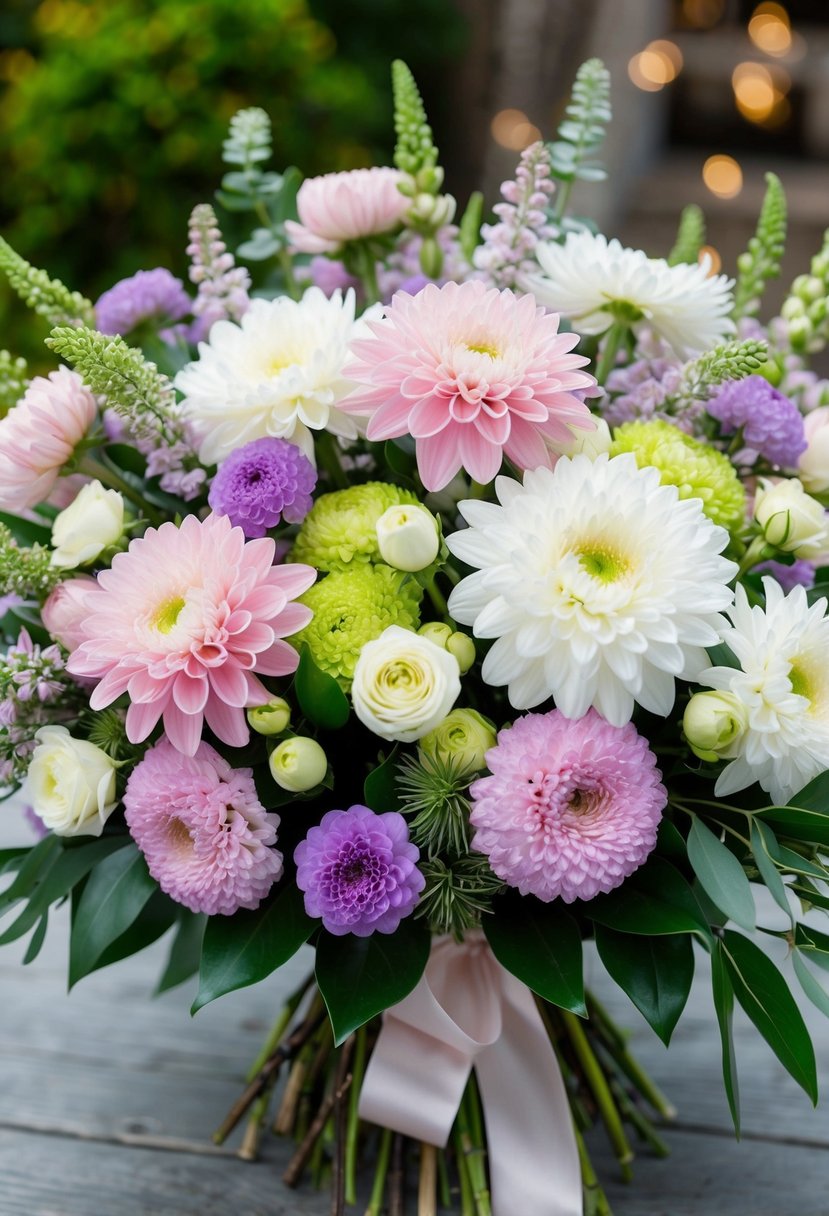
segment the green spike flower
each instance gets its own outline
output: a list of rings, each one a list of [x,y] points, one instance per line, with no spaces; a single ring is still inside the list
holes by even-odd
[[[381,562],[376,531],[377,521],[389,507],[400,505],[414,505],[419,502],[415,494],[388,483],[371,482],[322,495],[316,502],[302,524],[290,560],[312,565],[323,571],[341,570],[355,563]]]
[[[44,600],[62,576],[62,572],[51,565],[52,550],[48,547],[37,543],[20,547],[6,524],[0,524],[0,595],[15,594],[24,599]]]
[[[690,436],[665,420],[627,422],[615,431],[610,456],[632,451],[640,467],[653,466],[659,471],[662,484],[676,485],[681,499],[697,498],[702,501],[703,511],[714,523],[731,531],[739,530],[744,524],[746,508],[745,491],[731,463],[725,455]]]
[[[299,598],[315,612],[312,621],[291,640],[293,645],[307,644],[317,666],[337,679],[346,689],[350,683],[359,654],[366,643],[380,636],[387,627],[394,625],[415,630],[420,623],[419,608],[422,590],[416,582],[403,573],[381,564],[364,564],[354,564],[345,570],[334,570]]]
[[[397,139],[394,156],[394,163],[398,169],[415,177],[424,169],[432,169],[437,165],[438,155],[421,97],[412,73],[404,61],[398,59],[392,62],[392,82],[394,102],[394,123]]]
[[[0,237],[0,269],[5,273],[12,288],[28,307],[48,320],[51,326],[64,325],[94,324],[94,309],[92,303],[80,294],[69,290],[58,279],[50,279],[46,272],[33,266],[18,254],[4,239]]]
[[[763,292],[768,281],[779,276],[781,262],[785,248],[787,225],[787,210],[785,194],[779,178],[774,173],[766,173],[765,178],[767,187],[755,233],[749,241],[748,248],[738,259],[738,277],[735,291],[734,318],[758,314]]]
[[[701,208],[696,204],[689,204],[682,211],[679,223],[676,240],[667,260],[669,265],[686,264],[695,264],[698,260],[700,250],[705,242],[705,219]]]
[[[13,357],[7,350],[0,350],[0,417],[4,416],[18,401],[25,391],[27,384],[27,364],[25,359]]]

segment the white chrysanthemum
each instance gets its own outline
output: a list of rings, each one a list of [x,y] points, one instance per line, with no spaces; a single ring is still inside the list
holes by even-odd
[[[734,746],[738,753],[720,775],[714,792],[723,797],[757,782],[780,805],[829,766],[829,619],[826,615],[827,601],[822,597],[809,607],[804,587],[796,586],[786,596],[775,579],[764,577],[766,608],[750,605],[743,587],[737,587],[735,607],[730,614],[734,625],[724,631],[724,640],[740,664],[740,668],[714,667],[702,672],[699,679],[703,685],[732,692],[747,709],[747,727]]]
[[[459,508],[471,527],[446,538],[449,549],[463,561],[479,569],[458,584],[448,602],[451,614],[481,638],[497,638],[482,666],[483,679],[493,685],[509,684],[509,700],[516,709],[536,706],[552,695],[566,717],[579,718],[593,705],[612,725],[621,726],[631,718],[635,702],[656,713],[667,716],[674,704],[675,678],[694,679],[709,663],[704,647],[716,644],[727,622],[719,613],[734,601],[728,584],[738,567],[721,556],[729,535],[704,516],[700,499],[679,500],[676,486],[662,485],[656,468],[639,468],[633,454],[560,459],[553,471],[543,468],[525,473],[523,485],[506,477],[496,479],[499,504],[466,500]]]
[[[337,403],[355,386],[341,375],[350,341],[355,334],[355,299],[353,290],[326,297],[319,288],[311,287],[299,302],[283,296],[272,300],[254,299],[238,324],[224,319],[212,325],[208,342],[199,344],[199,358],[179,371],[174,384],[184,395],[183,410],[200,437],[199,458],[206,464],[218,463],[240,446],[267,435],[295,442],[313,461],[313,431],[325,429],[347,437],[357,436],[356,423],[337,409]]]
[[[564,244],[539,243],[535,252],[543,273],[527,276],[524,285],[542,303],[567,317],[582,334],[602,334],[613,322],[619,305],[628,306],[655,330],[682,356],[709,349],[735,330],[730,314],[733,304],[731,289],[734,281],[722,275],[710,275],[711,263],[707,254],[700,263],[670,266],[664,259],[650,258],[642,251],[623,247],[618,240],[586,232],[570,233]]]

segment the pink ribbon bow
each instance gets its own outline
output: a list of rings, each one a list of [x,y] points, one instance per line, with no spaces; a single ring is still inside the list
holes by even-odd
[[[486,1123],[494,1216],[583,1216],[581,1171],[570,1109],[558,1062],[530,990],[497,962],[481,932],[459,944],[449,937],[436,938],[423,977],[409,996],[385,1012],[383,1027],[366,1073],[359,1105],[360,1117],[442,1148],[447,1141],[472,1066],[476,1069]]]

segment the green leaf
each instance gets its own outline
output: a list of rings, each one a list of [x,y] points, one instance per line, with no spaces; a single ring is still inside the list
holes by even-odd
[[[663,858],[654,855],[617,889],[605,895],[600,895],[584,906],[584,913],[595,921],[622,932],[652,936],[679,933],[697,933],[708,942],[711,938],[711,932],[703,912],[690,886],[678,870]]]
[[[34,544],[51,545],[51,527],[31,520],[22,518],[15,515],[0,511],[0,522],[6,525],[18,543],[27,546]]]
[[[318,940],[316,956],[316,979],[328,1010],[337,1046],[377,1014],[404,999],[418,983],[424,971],[431,947],[431,936],[424,922],[407,917],[392,935],[376,933],[366,937],[350,935],[339,937],[323,932]]]
[[[302,711],[310,720],[324,729],[333,730],[338,729],[345,725],[349,715],[349,702],[336,680],[316,666],[307,645],[302,645],[300,661],[296,673],[294,687]]]
[[[773,860],[774,855],[778,848],[775,836],[770,827],[754,816],[751,821],[751,841],[752,851],[756,865],[765,884],[775,901],[794,923],[794,916],[787,895],[787,889]]]
[[[813,1103],[817,1104],[817,1081],[814,1049],[803,1018],[783,976],[774,964],[753,941],[731,930],[726,930],[722,939],[725,963],[738,1001],[789,1073],[805,1091]]]
[[[367,806],[378,814],[388,811],[399,811],[402,807],[396,783],[398,759],[397,754],[398,750],[396,745],[385,760],[369,773],[364,783],[364,799]]]
[[[756,917],[753,897],[748,879],[739,861],[706,825],[698,818],[694,818],[687,842],[688,859],[706,893],[715,905],[739,926],[749,931],[755,929]]]
[[[47,873],[57,861],[62,852],[60,838],[50,834],[29,850],[19,866],[14,880],[0,896],[0,912],[22,899],[29,897],[37,884],[43,881]]]
[[[675,825],[667,818],[663,817],[659,825],[657,836],[657,850],[659,855],[675,865],[682,865],[686,862],[687,852],[685,840]]]
[[[290,883],[279,892],[273,902],[254,911],[241,910],[232,916],[216,916],[209,918],[205,931],[202,949],[198,993],[190,1010],[193,1014],[212,1001],[227,993],[261,981],[293,956],[308,939],[317,924],[305,913],[303,896],[294,883]]]
[[[492,915],[484,918],[483,925],[488,942],[501,965],[539,995],[553,1004],[586,1018],[581,934],[575,920],[558,901],[546,904],[530,896],[506,895],[495,901]]]
[[[471,263],[474,252],[479,242],[484,200],[483,194],[479,191],[474,191],[470,196],[465,210],[459,224],[459,239],[462,252],[467,261]]]
[[[809,970],[800,952],[795,950],[792,955],[793,968],[797,977],[806,996],[825,1016],[829,1017],[829,995]]]
[[[733,1031],[734,991],[726,965],[721,941],[717,938],[712,954],[712,966],[711,970],[713,999],[721,1038],[723,1079],[730,1111],[737,1139],[740,1139],[740,1104]]]
[[[796,924],[795,929],[795,946],[807,956],[812,961],[823,969],[829,971],[829,936],[803,924]]]
[[[90,970],[95,971],[138,953],[156,941],[175,923],[180,907],[168,896],[157,889],[128,929],[107,947]]]
[[[153,995],[158,995],[177,986],[198,972],[202,953],[203,939],[208,918],[203,914],[195,914],[186,909],[179,909],[179,923],[171,944],[167,963]]]
[[[158,887],[150,875],[143,855],[134,844],[129,844],[106,858],[95,867],[85,884],[72,925],[69,958],[69,984],[70,988],[93,969],[109,946],[128,930]]]
[[[610,975],[630,998],[663,1042],[667,1046],[687,1001],[694,973],[694,958],[692,941],[688,935],[675,935],[643,939],[639,936],[622,934],[599,924],[596,929],[596,944],[600,958]]]
[[[44,943],[48,926],[48,911],[43,914],[34,931],[27,947],[23,960],[23,965],[27,965],[33,962],[39,954]]]
[[[773,807],[755,811],[755,815],[770,825],[774,832],[783,837],[825,847],[829,845],[829,814],[812,808],[790,807],[781,808]]]

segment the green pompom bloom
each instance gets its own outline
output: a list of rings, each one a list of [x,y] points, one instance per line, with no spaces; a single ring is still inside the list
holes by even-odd
[[[292,639],[292,645],[306,642],[317,666],[340,681],[346,688],[351,681],[359,654],[366,643],[378,637],[388,626],[397,625],[403,628],[417,629],[422,588],[403,573],[383,565],[354,564],[345,570],[331,572],[299,598],[315,612],[312,621]]]
[[[389,483],[371,482],[322,495],[317,501],[301,526],[291,557],[292,561],[310,564],[324,571],[342,570],[354,563],[381,562],[376,529],[377,521],[391,507],[403,504],[418,505],[418,499],[414,494]]]
[[[659,471],[662,484],[676,485],[681,499],[696,498],[701,499],[704,512],[712,522],[731,531],[739,530],[745,523],[746,505],[745,491],[731,463],[725,455],[692,437],[664,420],[628,422],[616,429],[610,456],[632,451],[640,467],[653,466]]]

